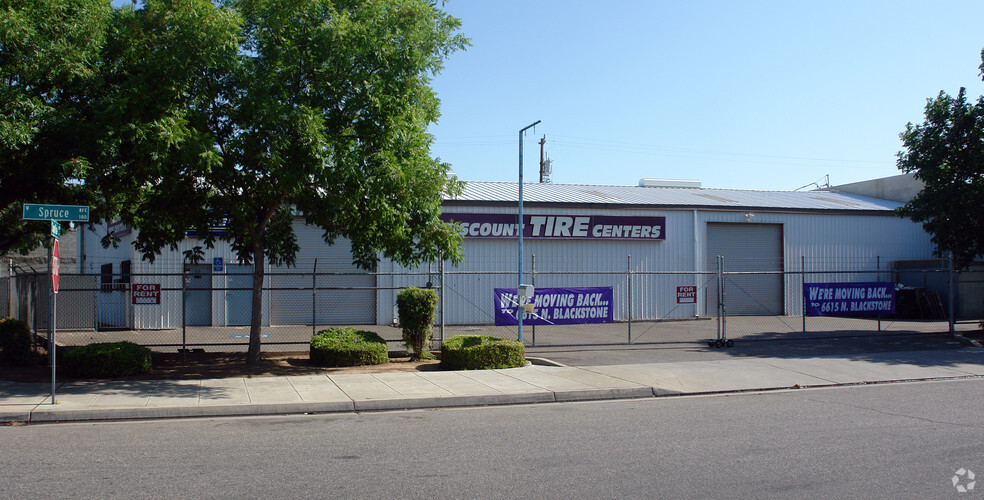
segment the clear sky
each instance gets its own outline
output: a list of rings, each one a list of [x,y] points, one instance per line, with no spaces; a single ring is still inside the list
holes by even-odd
[[[943,90],[954,96],[962,85],[974,99],[984,92],[978,69],[984,44],[984,0],[710,1],[450,0],[444,8],[463,22],[463,33],[473,41],[470,49],[453,54],[432,84],[442,101],[442,118],[430,129],[436,138],[431,153],[450,163],[461,180],[518,180],[518,130],[539,119],[542,123],[524,137],[525,181],[538,181],[539,139],[546,134],[546,152],[553,160],[553,183],[635,185],[642,178],[697,179],[706,187],[789,191],[829,176],[832,185],[897,175],[895,160],[901,145],[898,135],[909,121],[921,123],[926,100]]]

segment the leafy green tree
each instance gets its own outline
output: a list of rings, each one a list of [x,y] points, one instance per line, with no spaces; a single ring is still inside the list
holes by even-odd
[[[905,131],[900,134],[904,147],[898,154],[897,167],[905,173],[912,173],[925,184],[923,190],[897,212],[921,224],[931,234],[939,255],[952,250],[956,265],[965,266],[984,252],[984,97],[979,97],[975,103],[968,100],[965,88],[961,88],[956,98],[941,92],[936,98],[927,100],[924,124],[918,125],[908,124]],[[980,70],[984,76],[984,49]]]
[[[86,158],[92,155],[94,144],[93,114],[87,98],[95,85],[101,46],[111,10],[108,2],[99,0],[0,0],[0,253],[11,251],[27,252],[37,247],[50,230],[46,224],[22,220],[22,203],[29,202],[88,205],[94,201],[93,192],[82,188],[81,179],[85,176]]]
[[[105,131],[87,183],[100,186],[114,212],[140,230],[135,245],[151,261],[166,245],[174,248],[192,229],[206,248],[218,240],[230,241],[240,260],[255,265],[248,364],[258,361],[264,261],[292,266],[299,246],[291,224],[296,214],[321,229],[328,245],[341,236],[351,239],[354,263],[372,269],[382,255],[408,266],[443,257],[460,261],[460,234],[438,219],[442,195],[459,193],[460,185],[447,175],[450,166],[430,157],[427,126],[438,118],[438,101],[429,83],[448,55],[468,42],[458,31],[460,22],[424,0],[227,0],[214,4],[207,0],[148,0],[139,7],[116,10],[104,51],[104,72],[96,107]],[[227,228],[219,234],[208,230],[218,224]]]

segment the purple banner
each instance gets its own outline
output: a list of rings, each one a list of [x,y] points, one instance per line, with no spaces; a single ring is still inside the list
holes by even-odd
[[[864,282],[860,283],[804,283],[804,296],[805,312],[807,316],[848,316],[890,314],[895,313],[895,285],[891,282]]]
[[[536,289],[532,301],[534,312],[524,314],[523,319],[524,325],[551,325],[605,323],[613,323],[613,287],[592,287],[590,288],[552,288]],[[495,325],[500,326],[517,325],[517,299],[516,288],[494,288]]]
[[[665,240],[665,217],[619,216],[524,215],[524,238],[579,239],[652,240]],[[442,213],[441,220],[460,223],[462,235],[466,238],[518,238],[517,215],[510,214],[447,213]]]

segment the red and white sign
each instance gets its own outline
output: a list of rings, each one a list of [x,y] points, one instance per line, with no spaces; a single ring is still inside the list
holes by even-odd
[[[696,303],[696,286],[678,286],[676,290],[678,291],[676,296],[678,305],[679,304]]]
[[[52,280],[53,292],[57,294],[59,289],[59,264],[60,258],[59,245],[59,241],[57,238],[53,240],[52,264]]]
[[[160,300],[161,284],[133,284],[131,290],[132,300],[132,304],[160,304]]]

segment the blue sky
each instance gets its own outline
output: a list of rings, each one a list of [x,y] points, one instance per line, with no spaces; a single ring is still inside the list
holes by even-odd
[[[678,2],[625,0],[611,3],[568,0],[450,0],[444,8],[463,22],[462,32],[473,40],[470,49],[453,54],[432,84],[442,101],[442,118],[430,129],[435,138],[431,153],[450,163],[461,180],[518,180],[518,130],[539,119],[543,122],[525,136],[525,180],[536,182],[540,138],[546,134],[546,153],[553,159],[554,183],[635,185],[642,177],[701,180],[706,187],[791,191],[828,175],[833,185],[899,174],[894,157],[901,145],[898,135],[908,122],[921,122],[926,99],[944,90],[953,95],[963,85],[974,98],[984,92],[978,69],[984,41],[984,2],[974,1],[703,1]]]

